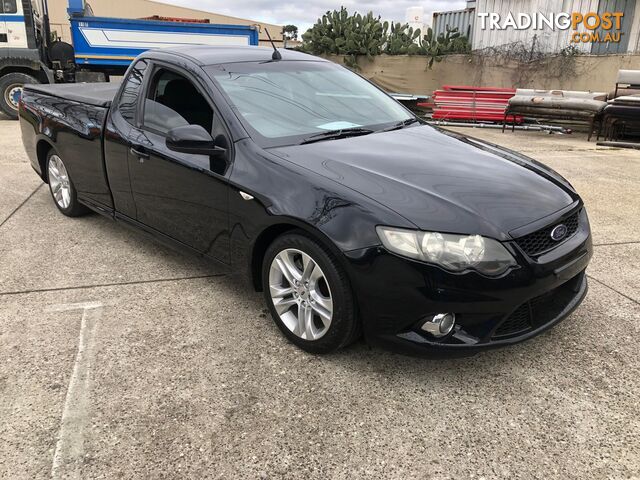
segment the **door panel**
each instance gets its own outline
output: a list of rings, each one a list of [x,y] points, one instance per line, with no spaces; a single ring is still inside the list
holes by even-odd
[[[0,0],[0,49],[8,47],[8,40],[7,25],[4,14],[4,5],[2,0]]]
[[[104,141],[104,150],[106,170],[113,199],[114,209],[119,213],[134,219],[136,218],[136,208],[131,189],[128,152],[130,147],[130,139],[133,126],[137,124],[137,117],[139,100],[144,80],[148,67],[148,61],[143,59],[135,63],[128,73],[124,81],[122,89],[112,105],[105,128]]]
[[[25,23],[25,21],[22,9],[22,2],[18,0],[0,0],[2,7],[2,11],[0,15],[3,18],[6,37],[6,42],[5,46],[12,48],[27,48],[28,46]],[[0,35],[2,31],[0,30]]]
[[[133,219],[137,218],[135,204],[131,190],[128,153],[130,143],[129,139],[132,126],[125,121],[120,113],[116,111],[112,111],[107,122],[105,127],[104,146],[105,166],[113,199],[114,206],[114,210]]]
[[[145,83],[144,94],[138,105],[139,119],[136,127],[132,127],[129,137],[128,163],[133,197],[135,203],[138,221],[224,263],[229,263],[228,206],[228,188],[226,162],[221,165],[207,156],[178,153],[169,150],[166,145],[166,137],[170,129],[183,125],[196,124],[215,135],[222,122],[214,122],[214,111],[202,88],[184,74],[168,67],[155,64]]]
[[[129,152],[129,167],[132,189],[137,212],[137,220],[201,252],[225,263],[229,263],[228,206],[228,187],[226,178],[210,171],[212,167],[208,156],[183,154],[170,151],[166,146],[164,136],[152,132],[139,130],[136,135],[131,137],[131,148]]]

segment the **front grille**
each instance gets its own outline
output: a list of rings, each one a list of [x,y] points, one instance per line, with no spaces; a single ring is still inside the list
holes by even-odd
[[[540,296],[534,298],[522,304],[500,324],[493,334],[493,340],[508,338],[522,335],[543,325],[557,318],[567,306],[574,298],[579,290],[584,277],[583,272],[572,279],[560,286]]]
[[[580,210],[565,219],[561,221],[537,231],[520,238],[516,239],[516,243],[529,257],[536,257],[551,250],[570,238],[578,231],[579,225]],[[558,224],[564,224],[567,228],[567,234],[564,239],[560,241],[556,241],[551,238],[551,232]]]

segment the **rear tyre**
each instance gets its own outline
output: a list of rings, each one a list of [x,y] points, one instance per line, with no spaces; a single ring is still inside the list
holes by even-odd
[[[57,208],[65,215],[71,217],[76,217],[84,214],[88,212],[88,208],[78,202],[76,189],[61,158],[54,151],[50,151],[47,157],[47,175],[50,191],[54,202]]]
[[[266,251],[262,268],[262,277],[265,299],[276,324],[288,339],[298,347],[310,353],[329,353],[354,342],[359,336],[359,327],[356,315],[353,295],[346,274],[331,252],[304,233],[287,233],[276,239]]]
[[[0,110],[11,119],[18,119],[18,105],[24,84],[36,84],[40,83],[37,79],[29,75],[21,73],[10,73],[1,77],[0,78]]]

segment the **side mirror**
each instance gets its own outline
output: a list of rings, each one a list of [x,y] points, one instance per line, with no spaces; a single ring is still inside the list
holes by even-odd
[[[206,155],[214,157],[223,157],[226,153],[226,148],[216,146],[215,142],[212,137],[204,128],[199,125],[187,125],[174,128],[169,131],[167,135],[166,144],[167,148],[173,151],[187,154]]]

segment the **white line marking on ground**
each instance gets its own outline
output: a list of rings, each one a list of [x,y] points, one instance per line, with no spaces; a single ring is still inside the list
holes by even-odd
[[[86,302],[82,303],[56,305],[47,310],[51,312],[61,312],[75,310],[82,310],[82,316],[78,340],[78,348],[65,399],[60,428],[52,463],[51,474],[51,479],[66,478],[80,478],[80,472],[79,468],[84,456],[84,433],[88,423],[88,397],[89,373],[93,357],[94,333],[97,322],[101,315],[103,305],[98,302]]]
[[[99,302],[83,302],[77,303],[56,305],[49,307],[46,311],[53,312],[60,312],[67,311],[83,309],[82,310],[92,309],[96,309],[100,308],[104,305]]]

